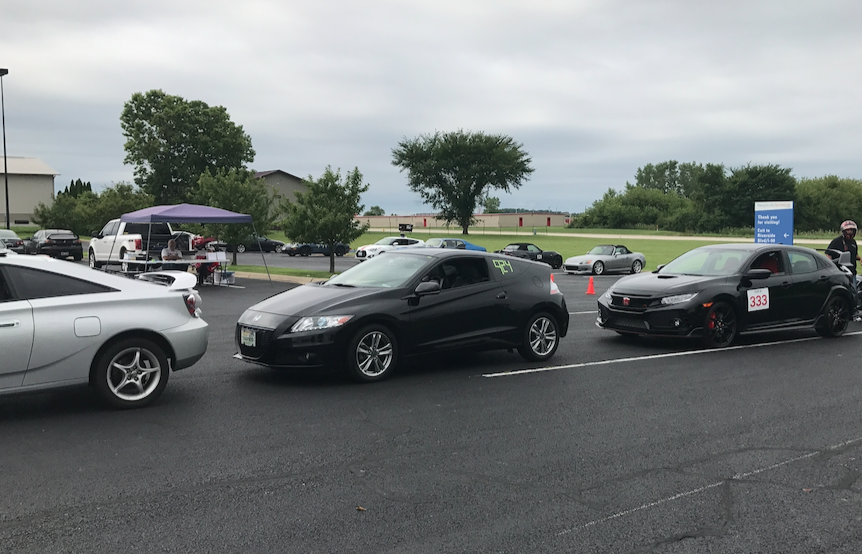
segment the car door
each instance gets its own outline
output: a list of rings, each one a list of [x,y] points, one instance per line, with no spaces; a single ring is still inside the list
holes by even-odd
[[[106,224],[100,232],[101,238],[91,241],[91,247],[96,255],[96,259],[102,261],[107,260],[116,241],[116,236],[120,223],[119,221],[111,221]],[[113,255],[118,256],[118,252]]]
[[[746,312],[748,327],[755,327],[768,326],[782,323],[788,320],[793,311],[792,307],[795,301],[791,275],[787,268],[787,261],[782,251],[777,249],[759,253],[749,265],[747,269],[768,269],[773,273],[769,278],[753,280],[743,279],[740,285],[740,292]]]
[[[614,270],[618,271],[630,268],[633,260],[632,255],[625,246],[617,246],[615,249],[615,254],[613,262]]]
[[[535,261],[544,261],[543,256],[543,252],[540,248],[530,243],[527,247],[528,255],[528,259]]]
[[[0,390],[17,387],[23,383],[33,347],[34,331],[32,308],[29,302],[18,295],[5,274],[2,266],[0,266],[0,342],[3,346],[0,358]]]
[[[795,300],[789,316],[790,319],[811,320],[817,316],[825,303],[832,286],[831,273],[825,265],[819,264],[814,253],[794,249],[787,252],[790,267],[792,274],[792,295]]]
[[[438,294],[423,296],[409,310],[410,336],[417,352],[437,351],[457,347],[465,347],[484,344],[494,339],[499,330],[498,323],[505,313],[505,302],[500,284],[490,277],[487,261],[483,257],[459,256],[446,259],[432,267],[420,280],[439,280],[443,288]]]
[[[31,309],[31,324],[32,343],[40,346],[32,349],[22,384],[26,386],[82,379],[87,377],[96,345],[104,341],[104,334],[110,330],[102,327],[100,315],[111,308],[110,299],[119,292],[108,287],[58,273],[17,266],[6,266],[5,274],[18,298],[26,299]]]

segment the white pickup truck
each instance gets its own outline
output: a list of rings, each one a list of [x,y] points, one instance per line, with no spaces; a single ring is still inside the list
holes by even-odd
[[[158,256],[169,240],[183,235],[187,242],[191,241],[192,236],[187,233],[173,231],[168,223],[145,223],[123,222],[119,219],[115,219],[108,222],[103,228],[91,238],[88,249],[89,265],[93,268],[99,268],[109,261],[114,262],[120,262],[128,251],[137,255],[148,251],[151,256]],[[191,244],[182,244],[178,242],[178,247],[183,250],[191,250]]]

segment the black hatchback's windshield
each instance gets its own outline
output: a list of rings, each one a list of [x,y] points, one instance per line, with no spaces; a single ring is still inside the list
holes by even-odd
[[[381,255],[353,267],[327,281],[326,285],[393,288],[403,286],[415,276],[427,263],[428,259],[424,256],[409,255],[387,252],[385,256]]]
[[[698,248],[690,251],[673,260],[661,269],[658,273],[665,274],[680,274],[714,276],[730,275],[739,272],[743,264],[751,254],[749,250],[737,249]]]

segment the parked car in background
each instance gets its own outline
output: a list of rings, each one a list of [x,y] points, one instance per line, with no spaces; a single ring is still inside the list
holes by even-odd
[[[78,236],[69,230],[57,229],[44,229],[36,232],[33,236],[23,239],[24,245],[24,253],[29,254],[46,255],[52,257],[64,259],[72,258],[77,261],[83,259],[83,251],[82,244]]]
[[[638,252],[632,252],[623,245],[599,245],[592,248],[586,255],[571,257],[566,259],[563,268],[566,273],[571,273],[588,271],[596,275],[600,275],[609,272],[623,272],[640,273],[645,266],[645,256]]]
[[[293,256],[299,255],[302,256],[309,256],[315,254],[321,254],[326,256],[330,256],[330,251],[329,246],[325,244],[305,243],[286,243],[281,252]],[[350,245],[339,242],[335,246],[334,252],[336,256],[343,256],[351,250]]]
[[[822,254],[810,249],[783,245],[745,244],[734,243],[704,246],[689,251],[653,272],[622,277],[598,299],[598,326],[626,335],[697,337],[708,347],[724,347],[730,345],[740,333],[814,326],[817,333],[826,337],[837,337],[844,333],[854,313],[855,298],[850,271],[842,266],[842,260],[834,262]],[[855,263],[844,253],[848,265]]]
[[[24,241],[20,238],[16,232],[9,229],[0,229],[0,238],[6,246],[6,248],[17,254],[24,254]]]
[[[479,246],[459,238],[447,238],[432,238],[425,241],[425,243],[428,247],[439,248],[453,248],[484,252],[487,251],[485,247]]]
[[[18,254],[24,254],[24,242],[14,231],[5,229],[0,229],[0,238],[5,244],[6,248]]]
[[[517,349],[528,360],[542,362],[551,358],[568,329],[569,313],[549,267],[492,254],[455,249],[407,249],[389,252],[351,268],[325,282],[300,286],[269,298],[250,307],[237,321],[235,336],[239,359],[276,368],[344,368],[354,378],[363,382],[379,381],[392,373],[402,358],[449,350]]]
[[[264,236],[249,236],[243,241],[239,243],[235,246],[237,252],[242,253],[248,251],[262,251],[267,253],[276,252],[281,252],[284,246],[284,242],[268,238]],[[227,250],[231,252],[233,251],[233,245],[228,245]]]
[[[356,249],[355,257],[361,261],[369,259],[386,250],[393,250],[400,246],[425,246],[424,241],[407,237],[403,236],[387,237],[379,240],[373,244],[362,246]]]
[[[558,252],[543,250],[534,244],[530,243],[511,243],[501,250],[495,251],[498,253],[550,264],[552,268],[557,269],[561,267],[563,262],[562,257]]]
[[[131,279],[95,270],[80,264],[69,264],[43,257],[4,255],[0,252],[0,342],[3,346],[0,358],[0,395],[10,393],[89,383],[106,403],[117,408],[138,408],[152,403],[166,387],[170,371],[189,367],[200,359],[206,351],[208,326],[200,317],[195,275],[181,272],[156,272],[144,274],[149,281]]]

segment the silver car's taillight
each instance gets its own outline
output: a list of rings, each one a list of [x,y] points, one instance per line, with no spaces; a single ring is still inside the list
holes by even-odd
[[[189,313],[193,317],[200,317],[201,311],[198,306],[199,302],[199,298],[196,293],[193,292],[188,294],[184,295],[185,304]]]

